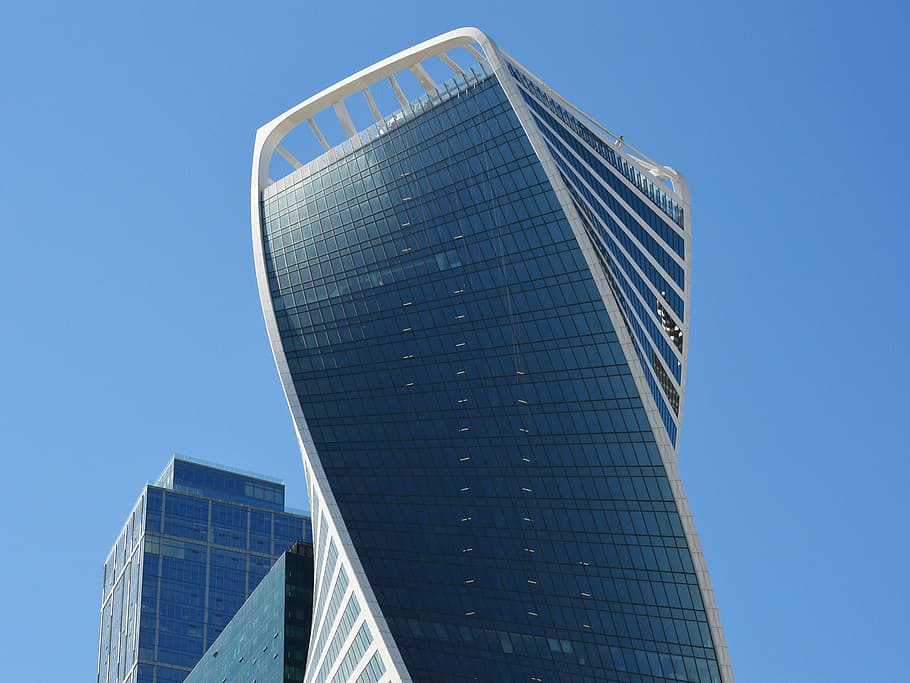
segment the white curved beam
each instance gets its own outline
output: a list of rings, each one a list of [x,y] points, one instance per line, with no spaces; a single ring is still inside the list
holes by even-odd
[[[259,191],[269,185],[267,163],[263,164],[262,159],[270,160],[278,145],[287,133],[305,120],[346,97],[394,75],[433,56],[437,56],[457,47],[467,47],[470,51],[474,44],[480,44],[485,53],[493,45],[491,40],[477,28],[460,28],[424,42],[381,61],[366,69],[362,70],[313,96],[260,128],[257,134],[256,149],[259,154],[254,162]],[[482,57],[474,48],[475,55]],[[314,131],[318,129],[313,121]]]

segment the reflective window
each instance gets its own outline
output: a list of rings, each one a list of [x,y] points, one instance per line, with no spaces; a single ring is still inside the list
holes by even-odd
[[[278,327],[296,392],[334,497],[407,667],[416,680],[518,680],[629,681],[719,680],[710,634],[680,518],[642,402],[608,313],[554,191],[495,78],[489,78],[268,197],[263,208],[267,275]],[[365,647],[349,656],[367,659]]]
[[[276,558],[298,540],[312,540],[308,518],[283,512],[284,485],[178,459],[173,461],[159,483],[169,487],[147,486],[110,554],[104,568],[101,635],[99,643],[99,683],[120,683],[124,681],[181,682],[271,568]]]

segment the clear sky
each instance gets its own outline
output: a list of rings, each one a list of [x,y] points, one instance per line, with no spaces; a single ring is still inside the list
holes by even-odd
[[[681,468],[708,561],[738,681],[748,683],[909,681],[910,578],[907,303],[910,58],[907,45],[910,16],[905,2],[560,2],[469,0],[453,2],[101,2],[9,3],[0,22],[1,237],[0,448],[5,472],[0,502],[3,682],[94,681],[103,560],[145,482],[156,478],[174,451],[285,478],[291,506],[306,505],[302,467],[262,322],[250,247],[249,178],[255,129],[309,95],[382,58],[459,25],[477,25],[555,89],[647,154],[686,173],[693,193],[694,278],[688,395],[681,437]]]

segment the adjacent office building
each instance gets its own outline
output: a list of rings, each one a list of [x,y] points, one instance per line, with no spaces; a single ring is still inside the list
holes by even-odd
[[[276,559],[298,540],[311,540],[310,518],[285,510],[283,483],[258,475],[251,475],[182,457],[174,457],[156,483],[146,485],[104,565],[97,683],[180,683],[271,568]]]
[[[305,681],[315,683],[410,681],[731,682],[733,677],[710,582],[677,468],[678,430],[684,402],[689,316],[691,223],[687,185],[680,173],[645,156],[569,103],[476,29],[460,29],[397,54],[317,94],[260,129],[255,144],[251,199],[255,260],[266,325],[303,454],[312,510],[316,561],[315,609]]]
[[[236,683],[252,681],[263,683],[298,683],[304,680],[313,605],[314,566],[312,544],[298,542],[280,557],[186,678],[184,683]]]

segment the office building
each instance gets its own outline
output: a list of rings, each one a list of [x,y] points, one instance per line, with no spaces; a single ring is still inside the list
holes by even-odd
[[[280,557],[186,678],[184,683],[207,683],[253,681],[264,683],[301,683],[304,679],[313,604],[314,568],[312,544],[298,542]]]
[[[312,508],[317,579],[307,682],[446,681],[733,682],[717,607],[676,463],[684,399],[689,321],[691,215],[686,181],[676,170],[652,160],[569,103],[476,29],[460,29],[401,52],[326,89],[258,130],[251,191],[254,253],[266,325],[303,454]]]
[[[311,540],[309,517],[284,510],[284,486],[280,481],[243,473],[180,456],[172,459],[157,482],[145,486],[104,565],[97,683],[180,683],[270,569],[277,558],[298,540]]]

